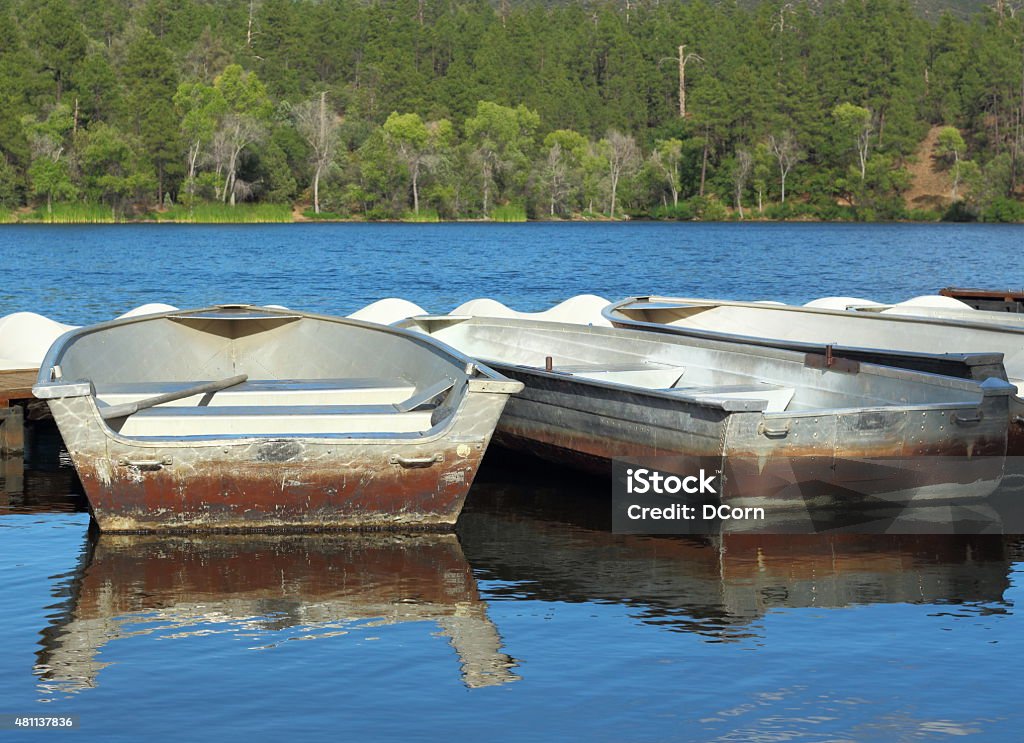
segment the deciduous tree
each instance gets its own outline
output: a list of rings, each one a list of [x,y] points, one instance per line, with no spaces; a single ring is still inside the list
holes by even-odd
[[[393,112],[383,126],[384,134],[407,171],[411,186],[413,201],[414,214],[419,215],[420,198],[419,183],[423,172],[437,166],[441,154],[441,150],[450,146],[454,138],[454,130],[449,120],[443,119],[439,121],[424,123],[418,114],[400,114]]]
[[[313,170],[313,180],[312,185],[314,208],[315,213],[320,214],[320,201],[319,190],[321,178],[332,163],[337,145],[339,125],[338,117],[328,102],[326,91],[322,91],[316,98],[301,103],[293,108],[293,116],[299,132],[310,147]]]
[[[465,128],[466,136],[472,147],[472,155],[480,173],[483,210],[484,215],[489,214],[491,189],[496,187],[498,199],[504,196],[510,186],[521,185],[525,182],[525,173],[530,161],[530,152],[533,147],[534,135],[541,122],[538,114],[522,105],[513,108],[482,100],[477,107],[476,115],[466,119]]]
[[[791,130],[787,129],[779,137],[774,134],[769,135],[768,145],[777,162],[780,180],[781,204],[786,202],[786,180],[793,167],[805,157],[804,153]]]
[[[682,159],[682,152],[683,144],[680,139],[672,139],[657,141],[649,159],[652,167],[668,187],[672,195],[673,207],[677,207],[680,188],[680,163]]]
[[[611,129],[601,145],[607,159],[610,188],[609,217],[614,220],[616,210],[619,187],[623,179],[632,176],[636,171],[640,162],[640,153],[634,138]]]

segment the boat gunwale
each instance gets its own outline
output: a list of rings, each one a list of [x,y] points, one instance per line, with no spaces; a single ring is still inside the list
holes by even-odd
[[[235,309],[259,309],[282,318],[315,320],[357,327],[402,337],[450,356],[452,360],[466,365],[470,364],[491,382],[503,383],[510,381],[498,372],[442,342],[437,339],[394,325],[386,325],[345,317],[255,305],[225,305],[221,304],[188,310],[177,310],[120,318],[71,329],[63,333],[53,342],[40,363],[36,385],[45,388],[57,388],[64,384],[71,385],[84,380],[64,381],[51,379],[51,370],[60,354],[77,338],[123,326],[165,319],[187,319],[189,315],[228,308]],[[473,391],[513,394],[506,390],[489,388],[483,387]],[[467,373],[466,378],[473,381]]]
[[[645,301],[661,301],[690,306],[712,308],[722,306],[729,306],[756,309],[764,309],[841,317],[858,317],[921,324],[938,324],[977,330],[1014,333],[1024,335],[1024,328],[943,317],[925,317],[899,314],[885,315],[870,313],[852,313],[848,310],[840,310],[825,308],[798,306],[781,303],[732,300],[667,297],[660,295],[638,295],[621,301],[612,303],[602,310],[602,315],[612,321],[614,312],[623,309],[627,303]]]
[[[748,343],[711,337],[692,337],[684,333],[666,333],[654,335],[646,331],[633,328],[611,327],[497,317],[428,315],[410,318],[402,322],[400,327],[415,327],[419,321],[455,321],[448,326],[467,322],[478,326],[484,324],[514,328],[533,328],[578,334],[635,336],[641,334],[645,342],[658,343],[674,346],[696,346],[729,353],[751,354]],[[861,361],[858,373],[866,373],[893,379],[920,377],[922,382],[985,396],[1014,396],[1016,387],[1003,379],[1003,385],[985,387],[979,381]],[[577,382],[621,391],[640,392],[665,399],[690,401],[691,397],[679,393],[551,371],[533,365],[519,364],[481,357],[482,362],[496,368],[500,372],[502,368],[517,368],[550,379],[571,379]],[[798,363],[805,367],[804,352],[767,345],[758,347],[757,353],[784,363]],[[977,402],[928,404],[932,409],[959,409],[977,407]],[[695,404],[717,410],[729,410],[729,408],[704,400],[692,399]],[[895,410],[898,406],[883,406],[883,410]],[[758,412],[743,408],[734,412]],[[743,401],[756,401],[755,397]],[[852,410],[867,409],[856,407]]]
[[[716,398],[709,392],[706,397],[682,394],[658,388],[645,388],[622,383],[599,380],[564,373],[552,372],[533,366],[508,364],[492,360],[485,360],[496,368],[511,368],[545,378],[567,381],[582,385],[599,387],[635,395],[643,395],[665,400],[676,401],[731,414],[744,413],[756,413],[768,418],[824,417],[866,413],[943,412],[962,410],[976,410],[984,400],[976,401],[885,405],[879,406],[863,406],[836,408],[817,408],[810,410],[778,411],[765,411],[768,400],[755,398]],[[731,407],[736,403],[764,403],[762,407],[751,406]],[[981,388],[982,395],[1003,396],[999,388],[991,393]],[[1009,387],[1004,391],[1009,394]]]
[[[189,449],[251,446],[269,441],[301,441],[312,445],[357,446],[408,446],[433,443],[451,435],[473,394],[515,394],[523,385],[435,339],[401,328],[348,318],[252,305],[227,305],[232,309],[256,309],[281,317],[321,321],[353,326],[398,336],[414,342],[419,346],[446,355],[454,368],[463,365],[461,380],[455,379],[457,390],[460,381],[466,385],[458,403],[443,419],[425,431],[408,433],[384,432],[371,436],[366,431],[349,434],[241,434],[223,436],[215,434],[199,437],[177,436],[136,438],[122,435],[109,426],[101,416],[93,384],[82,380],[50,380],[50,372],[56,361],[76,338],[133,324],[178,318],[225,308],[224,304],[192,310],[175,310],[117,319],[69,330],[56,339],[43,359],[33,391],[40,399],[71,397],[89,398],[91,420],[88,425],[96,428],[105,438],[118,444],[145,449],[178,448]],[[467,371],[470,365],[485,378],[477,377]],[[65,387],[70,394],[58,394]]]
[[[609,305],[602,311],[602,315],[611,322],[615,329],[658,333],[663,335],[752,346],[765,349],[811,354],[822,356],[830,345],[834,354],[839,357],[849,354],[881,356],[891,358],[891,362],[855,359],[861,367],[894,368],[915,373],[972,381],[977,381],[967,377],[952,376],[938,372],[902,366],[898,363],[900,359],[925,361],[982,366],[997,365],[1002,367],[1003,381],[1008,381],[1003,352],[961,352],[934,354],[925,352],[862,346],[852,346],[744,335],[728,332],[678,326],[623,316],[618,312],[626,305],[646,297],[632,297]],[[1002,328],[986,325],[984,329],[997,332]],[[875,319],[892,319],[893,316],[886,315]],[[783,307],[783,309],[815,309],[811,308]],[[1024,400],[1024,394],[1016,393],[1018,399]],[[781,307],[778,305],[766,305],[768,309]],[[929,318],[909,318],[927,322]],[[848,317],[850,313],[838,312],[841,316]],[[856,317],[872,317],[857,313]]]

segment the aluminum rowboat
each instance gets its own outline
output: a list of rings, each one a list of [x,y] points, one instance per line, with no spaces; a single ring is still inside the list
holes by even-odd
[[[43,362],[34,395],[47,400],[84,487],[95,520],[102,531],[445,527],[455,522],[508,396],[523,386],[421,335],[360,321],[245,305],[223,305],[190,311],[176,311],[123,319],[70,331],[56,340]]]
[[[987,322],[852,310],[834,310],[765,303],[658,297],[633,297],[610,305],[603,313],[616,327],[656,331],[686,337],[731,341],[827,356],[831,360],[873,363],[982,380],[993,376],[1009,380],[1018,390],[1008,409],[1008,453],[1018,457],[1024,453],[1024,327],[997,325]]]
[[[502,318],[422,315],[402,323],[451,346],[526,384],[523,392],[510,401],[499,422],[496,438],[502,444],[608,474],[610,459],[665,455],[692,459],[694,463],[716,462],[723,472],[722,499],[805,498],[842,488],[853,497],[872,496],[900,502],[924,498],[951,499],[988,496],[999,484],[1005,460],[1007,406],[1014,387],[996,378],[983,383],[866,364],[841,369],[809,362],[806,353],[630,330]]]

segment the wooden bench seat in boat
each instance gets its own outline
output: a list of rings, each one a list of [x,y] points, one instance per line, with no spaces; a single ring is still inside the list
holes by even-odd
[[[425,432],[431,428],[434,404],[455,385],[454,380],[443,378],[433,385],[418,391],[414,385],[398,380],[356,379],[324,380],[272,380],[248,381],[220,391],[170,401],[112,417],[113,425],[123,436],[148,438],[210,436],[350,434],[397,434]],[[102,415],[115,404],[121,406],[163,394],[189,390],[196,382],[111,385],[96,391]]]
[[[370,433],[378,434],[423,432],[431,428],[432,409],[401,411],[393,404],[375,405],[326,405],[190,406],[160,406],[138,411],[125,419],[119,431],[121,435],[132,437],[154,437],[331,434]]]
[[[764,400],[768,403],[764,412],[784,412],[795,395],[795,388],[765,383],[746,385],[732,385],[677,387],[662,390],[700,399],[727,399]]]
[[[343,378],[338,379],[280,380],[250,380],[221,391],[204,395],[196,395],[167,403],[160,407],[192,407],[200,405],[233,406],[274,405],[336,405],[359,404],[363,405],[394,404],[410,398],[415,391],[415,386],[406,380],[379,378]],[[158,395],[187,389],[205,380],[181,382],[164,382],[130,383],[96,386],[96,396],[100,405],[118,405],[134,402]]]

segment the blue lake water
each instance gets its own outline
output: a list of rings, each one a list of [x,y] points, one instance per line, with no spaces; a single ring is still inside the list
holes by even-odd
[[[248,740],[667,740],[774,741],[1020,739],[1024,624],[1024,540],[1001,536],[733,536],[712,540],[611,535],[604,503],[608,484],[505,458],[490,463],[473,489],[455,536],[386,536],[122,538],[92,537],[69,469],[41,460],[0,492],[0,713],[78,715],[77,740],[199,739]],[[520,309],[539,310],[574,294],[676,293],[803,302],[827,294],[898,300],[951,285],[1022,287],[1024,227],[966,225],[461,224],[457,225],[365,225],[0,227],[0,314],[29,309],[70,323],[102,320],[148,301],[187,306],[243,300],[345,314],[385,296],[401,296],[436,312],[488,295]],[[72,733],[0,731],[0,739],[57,739]]]
[[[161,301],[181,307],[221,302],[275,303],[345,314],[385,296],[401,296],[434,312],[449,309],[468,299],[487,295],[523,310],[539,310],[578,293],[595,293],[609,298],[648,293],[803,301],[826,295],[862,296],[886,302],[935,291],[947,285],[1024,286],[1024,227],[1011,225],[703,224],[537,224],[505,225],[467,224],[322,224],[246,226],[7,226],[0,230],[0,254],[8,280],[0,288],[0,314],[27,309],[77,323],[105,319],[144,302]]]

